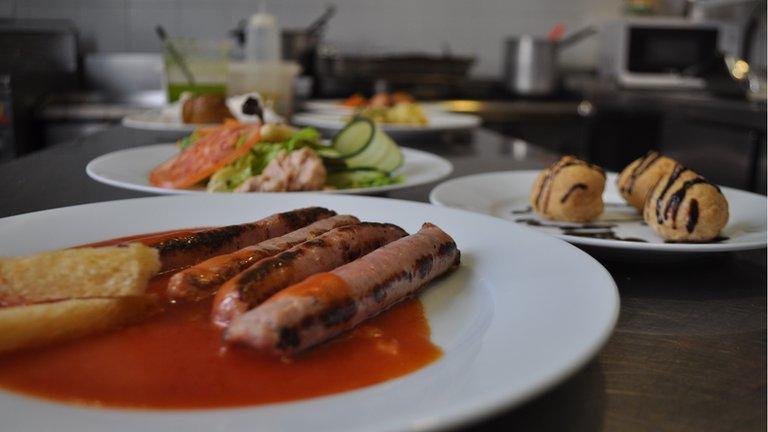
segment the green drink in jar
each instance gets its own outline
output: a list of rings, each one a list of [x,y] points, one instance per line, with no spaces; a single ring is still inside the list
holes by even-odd
[[[166,94],[168,102],[178,101],[182,93],[204,94],[208,93],[219,94],[226,96],[227,90],[228,65],[231,46],[230,42],[190,38],[174,38],[167,41],[163,50]]]

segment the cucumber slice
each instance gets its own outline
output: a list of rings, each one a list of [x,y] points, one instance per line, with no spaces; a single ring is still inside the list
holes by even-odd
[[[402,154],[398,146],[387,135],[380,131],[377,131],[372,142],[361,152],[353,156],[345,159],[349,168],[366,167],[375,168],[383,171],[390,172],[395,170],[401,165],[403,158]]]
[[[358,168],[354,169],[350,169],[329,173],[325,182],[339,189],[345,189],[367,187],[387,185],[395,182],[388,173],[380,170],[369,168]]]
[[[314,148],[315,152],[323,158],[328,159],[339,159],[342,157],[339,153],[335,148],[326,146],[319,146]]]
[[[358,118],[353,121],[333,138],[333,147],[338,153],[340,158],[344,159],[349,168],[356,168],[365,167],[378,169],[387,172],[392,172],[401,166],[403,162],[403,155],[397,144],[372,121],[365,118]]]
[[[375,134],[376,128],[374,124],[370,119],[358,118],[353,120],[332,139],[332,146],[342,158],[351,157],[360,153],[373,141]]]

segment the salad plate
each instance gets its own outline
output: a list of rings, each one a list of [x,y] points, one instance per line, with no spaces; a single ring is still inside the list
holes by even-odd
[[[189,227],[233,224],[308,205],[322,206],[366,220],[394,223],[413,233],[425,221],[433,222],[451,234],[462,252],[462,264],[455,272],[435,281],[419,295],[431,332],[431,341],[443,350],[441,356],[423,368],[395,379],[351,391],[292,402],[221,409],[125,409],[62,403],[0,389],[0,416],[5,430],[109,431],[244,431],[256,429],[291,431],[357,431],[434,430],[455,427],[522,403],[565,379],[592,358],[609,337],[618,316],[618,293],[610,274],[591,257],[568,243],[490,216],[415,202],[358,196],[276,193],[245,199],[236,195],[178,196],[144,198],[67,207],[0,219],[0,256],[22,255],[128,235]],[[58,235],[49,235],[55,226]]]
[[[86,167],[86,173],[93,179],[99,182],[120,188],[159,194],[204,194],[209,193],[202,187],[183,189],[176,189],[153,186],[148,179],[149,172],[155,167],[180,152],[176,144],[169,143],[139,147],[116,151],[98,157],[89,162]],[[380,193],[417,186],[437,181],[449,175],[454,168],[448,160],[431,153],[409,148],[401,148],[404,158],[404,163],[393,175],[402,176],[402,182],[380,186],[350,189],[337,189],[320,191],[326,193],[367,194]]]
[[[425,125],[390,124],[384,123],[380,124],[382,130],[394,138],[436,133],[438,132],[470,130],[481,126],[481,119],[474,115],[432,111],[427,113],[429,122]],[[313,127],[332,132],[340,131],[349,123],[349,114],[324,111],[326,112],[310,112],[293,115],[292,122],[299,125]]]
[[[680,257],[705,253],[747,250],[765,247],[768,230],[766,226],[766,198],[760,195],[727,187],[720,187],[729,204],[729,222],[723,230],[719,241],[710,243],[666,243],[645,224],[639,212],[624,201],[617,190],[615,173],[608,173],[604,196],[605,210],[597,220],[589,224],[563,223],[544,220],[530,210],[529,201],[530,190],[540,171],[507,171],[472,175],[449,180],[436,186],[430,194],[430,201],[435,204],[487,214],[523,225],[578,245],[621,254],[640,254],[659,257]]]

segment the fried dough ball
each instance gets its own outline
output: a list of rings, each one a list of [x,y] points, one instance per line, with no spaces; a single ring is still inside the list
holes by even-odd
[[[728,203],[718,187],[710,183],[701,176],[677,163],[672,171],[662,177],[648,195],[644,207],[643,216],[646,223],[657,233],[666,240],[677,242],[706,242],[715,239],[728,222],[729,214]]]
[[[574,222],[588,222],[594,220],[602,213],[604,206],[602,196],[605,186],[605,172],[600,168],[571,156],[565,156],[540,174],[536,180],[531,191],[530,202],[533,210],[546,219]]]
[[[651,188],[658,182],[659,178],[672,171],[676,163],[673,159],[663,156],[656,151],[652,150],[645,155],[637,159],[628,165],[619,175],[617,179],[617,184],[622,197],[630,204],[642,212],[646,196]]]

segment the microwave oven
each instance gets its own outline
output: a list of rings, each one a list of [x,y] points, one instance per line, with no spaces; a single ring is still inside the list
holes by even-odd
[[[614,80],[621,86],[631,88],[704,88],[704,82],[695,72],[721,52],[735,52],[738,42],[734,37],[733,29],[722,23],[693,21],[670,18],[632,18],[605,23],[600,30],[600,42],[598,60],[598,72],[600,77]]]

